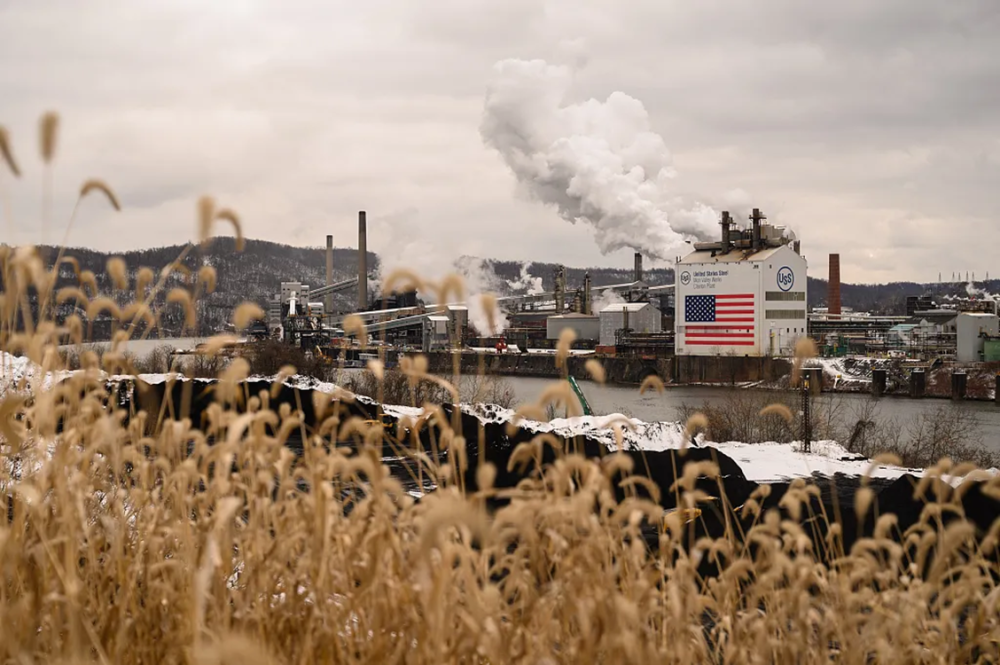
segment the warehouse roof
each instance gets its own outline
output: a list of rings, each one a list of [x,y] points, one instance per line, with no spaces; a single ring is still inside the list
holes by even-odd
[[[754,262],[764,261],[778,251],[782,247],[767,247],[755,253],[745,249],[733,249],[725,254],[716,253],[713,257],[713,250],[698,250],[691,253],[680,260],[678,264],[723,263]]]
[[[624,310],[631,312],[639,311],[645,307],[652,306],[648,303],[619,303],[606,306],[605,308],[601,310],[601,313],[620,313]]]

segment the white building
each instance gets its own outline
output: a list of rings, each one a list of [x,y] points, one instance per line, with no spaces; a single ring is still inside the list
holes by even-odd
[[[695,251],[678,261],[676,269],[675,344],[677,355],[721,356],[786,356],[792,354],[796,340],[807,333],[807,262],[798,251],[798,244],[793,235],[782,228],[759,223],[763,218],[756,209],[754,228],[745,230],[731,229],[728,213],[724,213],[722,242],[695,244]]]
[[[599,344],[603,346],[615,346],[617,331],[627,328],[636,333],[656,333],[661,332],[661,312],[648,302],[638,302],[634,303],[624,303],[609,305],[599,312],[600,332]]]
[[[983,360],[984,340],[983,335],[994,337],[1000,335],[1000,318],[993,314],[983,313],[964,312],[957,315],[957,339],[956,360],[960,362],[977,362]]]
[[[303,301],[308,301],[309,293],[309,286],[298,282],[281,282],[281,292],[280,297],[281,303],[287,303],[290,298],[294,297],[298,300]]]

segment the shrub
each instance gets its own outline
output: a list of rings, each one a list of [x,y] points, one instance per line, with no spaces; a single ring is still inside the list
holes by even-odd
[[[426,404],[446,404],[454,402],[451,395],[444,386],[427,379],[417,381],[415,387],[401,370],[390,369],[384,371],[382,383],[370,370],[361,370],[345,372],[346,379],[341,382],[341,387],[355,394],[371,398],[389,404],[420,406]]]

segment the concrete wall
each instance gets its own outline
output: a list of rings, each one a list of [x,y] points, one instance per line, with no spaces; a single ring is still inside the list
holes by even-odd
[[[710,383],[725,384],[758,381],[773,381],[791,372],[791,363],[785,359],[762,357],[723,357],[684,356],[653,359],[618,357],[600,358],[609,383],[639,384],[649,375],[654,373],[665,382],[682,383]],[[561,377],[560,371],[555,365],[555,356],[545,354],[480,354],[462,353],[460,361],[462,374],[484,372],[492,374],[552,378]],[[453,371],[451,352],[446,351],[428,353],[430,371],[446,375]],[[584,364],[591,355],[568,358],[569,373],[577,379],[590,379]]]
[[[791,362],[786,359],[767,357],[697,356],[675,356],[673,366],[673,381],[680,384],[699,383],[718,383],[723,384],[762,381],[773,381],[791,372]]]
[[[482,371],[488,374],[522,376],[541,378],[560,378],[561,370],[555,366],[555,356],[546,354],[484,354],[462,353],[460,360],[461,373],[474,374]],[[655,374],[667,383],[672,372],[672,358],[649,359],[613,357],[601,359],[609,383],[639,384],[649,374]],[[445,351],[427,353],[430,371],[447,376],[453,372],[452,353]],[[580,380],[591,378],[585,366],[586,360],[592,356],[568,357],[568,373]]]

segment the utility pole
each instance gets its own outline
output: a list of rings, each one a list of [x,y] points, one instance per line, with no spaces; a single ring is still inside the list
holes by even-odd
[[[809,376],[806,372],[802,381],[802,407],[803,429],[802,437],[803,441],[803,452],[807,453],[811,452],[811,427],[810,404],[810,395]]]

